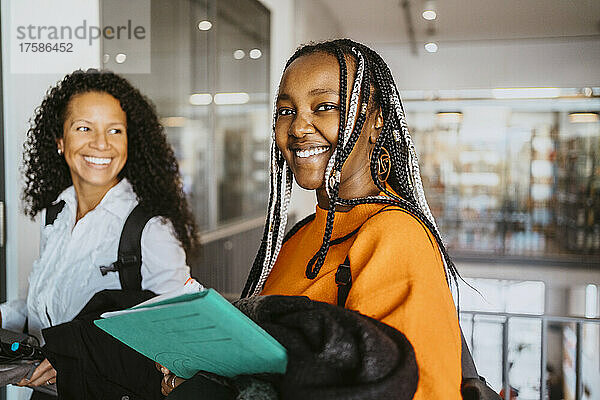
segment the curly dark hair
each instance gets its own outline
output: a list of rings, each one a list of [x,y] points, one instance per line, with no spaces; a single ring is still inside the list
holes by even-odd
[[[30,125],[24,147],[24,164],[23,168],[25,185],[23,193],[26,214],[33,218],[37,213],[50,205],[64,189],[72,185],[70,170],[64,158],[57,153],[57,140],[63,137],[63,126],[70,101],[75,95],[90,92],[101,92],[109,94],[118,100],[127,117],[128,155],[126,163],[118,177],[128,179],[140,203],[151,212],[171,221],[174,227],[176,235],[186,252],[190,252],[197,244],[197,227],[183,191],[181,175],[173,150],[167,141],[164,129],[160,124],[153,104],[125,79],[111,72],[90,69],[86,71],[76,70],[47,91],[46,96],[39,107],[35,111],[35,116]]]

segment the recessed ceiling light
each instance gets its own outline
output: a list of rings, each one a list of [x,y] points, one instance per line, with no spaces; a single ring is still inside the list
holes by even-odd
[[[438,45],[434,42],[429,42],[424,45],[425,50],[430,53],[434,53],[438,51]]]
[[[260,49],[256,48],[251,50],[250,50],[249,54],[250,58],[255,59],[257,59],[261,57],[262,55],[262,53]]]
[[[115,58],[116,63],[121,64],[125,62],[127,57],[126,54],[122,53],[120,53],[116,55]]]
[[[233,56],[236,60],[240,60],[244,58],[245,57],[245,53],[242,49],[238,49],[233,52]]]
[[[571,123],[589,123],[598,122],[600,119],[599,115],[597,113],[589,112],[574,112],[569,114],[569,119]]]
[[[422,17],[427,20],[434,20],[437,18],[437,14],[435,10],[426,10],[422,12]]]
[[[249,99],[248,93],[242,92],[238,92],[234,93],[218,93],[214,96],[214,100],[215,104],[220,105],[226,105],[243,104],[248,103]]]
[[[207,105],[211,104],[212,100],[212,95],[207,93],[196,93],[198,94],[194,94],[190,95],[189,100],[190,104],[195,105]]]
[[[203,20],[198,23],[198,29],[202,31],[207,31],[211,29],[212,28],[212,24],[211,22],[207,20]]]
[[[446,111],[442,112],[438,112],[437,114],[438,120],[440,123],[451,124],[459,124],[462,120],[463,115],[461,112],[453,111],[449,112]]]

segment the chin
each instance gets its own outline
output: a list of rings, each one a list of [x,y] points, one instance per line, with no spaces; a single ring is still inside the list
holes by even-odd
[[[302,188],[308,190],[316,190],[321,188],[324,187],[324,180],[322,176],[319,178],[315,178],[309,179],[311,178],[301,177],[302,178],[295,177],[296,183]]]

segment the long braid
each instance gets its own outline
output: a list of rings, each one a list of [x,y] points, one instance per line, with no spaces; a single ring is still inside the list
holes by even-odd
[[[365,119],[365,113],[362,109],[357,119],[357,115],[360,97],[364,92],[363,88],[364,68],[364,59],[359,52],[355,52],[358,59],[356,75],[351,93],[350,102],[346,124],[340,123],[336,147],[326,169],[325,178],[325,184],[329,199],[329,206],[326,219],[326,223],[324,235],[321,246],[316,255],[308,263],[306,269],[306,277],[310,279],[316,278],[326,258],[330,245],[333,228],[335,213],[338,197],[342,166],[350,152],[347,148],[348,146],[353,147],[362,129]],[[340,66],[340,88],[346,88],[345,58],[337,53]],[[340,104],[345,104],[346,99],[345,90],[341,90],[340,97]]]

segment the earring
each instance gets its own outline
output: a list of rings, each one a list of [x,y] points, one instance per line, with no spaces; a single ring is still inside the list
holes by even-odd
[[[391,169],[391,160],[390,155],[386,148],[382,146],[377,165],[377,174],[379,179],[382,184],[385,184],[389,176]]]
[[[57,151],[57,152],[60,157],[63,153],[62,149],[58,148]]]

